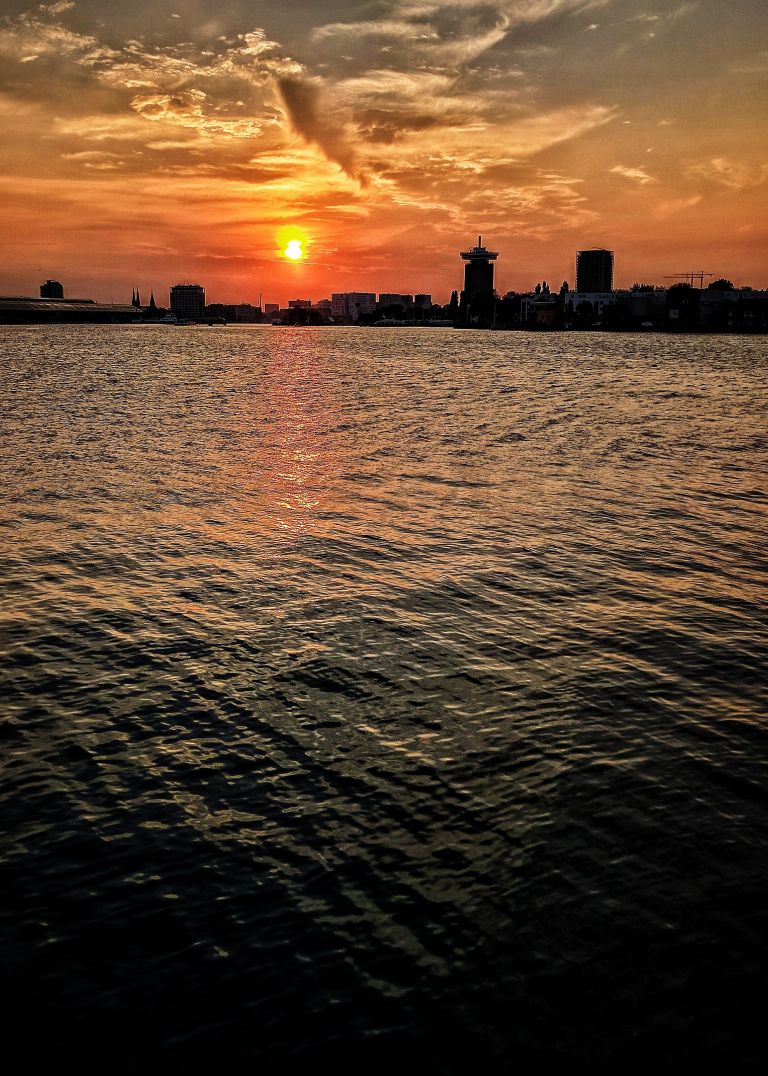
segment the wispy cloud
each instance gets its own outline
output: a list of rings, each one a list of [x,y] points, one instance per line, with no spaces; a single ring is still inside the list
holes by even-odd
[[[715,157],[697,163],[688,168],[686,173],[690,178],[707,180],[735,190],[741,190],[762,185],[768,178],[768,163],[764,162],[735,161],[725,158]]]
[[[609,169],[609,173],[619,175],[643,185],[656,182],[656,178],[649,174],[645,169],[636,167],[630,167],[620,164],[618,164]]]
[[[686,197],[674,198],[665,200],[657,204],[653,211],[655,217],[662,220],[675,217],[696,206],[702,202],[702,195],[692,195]]]

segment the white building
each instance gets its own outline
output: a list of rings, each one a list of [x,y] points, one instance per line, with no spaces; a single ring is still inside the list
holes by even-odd
[[[597,318],[602,317],[604,307],[614,305],[616,301],[616,294],[614,291],[596,292],[587,292],[569,291],[564,294],[564,302],[567,308],[568,303],[573,302],[573,311],[576,311],[580,303],[585,302],[590,303],[594,313]]]

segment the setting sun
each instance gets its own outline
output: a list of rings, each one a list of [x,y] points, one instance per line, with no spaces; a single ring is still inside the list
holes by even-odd
[[[284,251],[284,256],[292,260],[300,260],[304,255],[302,240],[295,239],[291,239],[287,244]]]

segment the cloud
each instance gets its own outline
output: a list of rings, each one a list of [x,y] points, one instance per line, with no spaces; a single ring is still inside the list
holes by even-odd
[[[51,15],[58,15],[70,10],[76,6],[73,0],[55,0],[57,1],[48,5],[43,4],[39,5],[38,10]]]
[[[152,121],[169,123],[195,130],[200,137],[209,139],[224,136],[228,138],[256,138],[262,129],[262,123],[254,119],[219,116],[209,106],[208,97],[202,90],[191,89],[172,94],[148,94],[134,96],[129,105],[139,116]]]
[[[584,106],[571,106],[534,115],[507,125],[502,134],[505,152],[524,155],[532,155],[557,144],[574,139],[596,128],[609,123],[617,117],[616,108],[602,105],[586,105]]]
[[[366,38],[393,39],[408,42],[426,57],[436,61],[466,63],[478,57],[504,39],[513,27],[545,21],[557,15],[572,14],[608,5],[612,0],[491,0],[443,0],[439,3],[415,3],[410,0],[398,0],[389,15],[379,19],[324,24],[313,31],[313,40],[320,42],[333,38],[359,41]]]
[[[717,157],[702,161],[690,167],[685,174],[690,178],[697,178],[718,183],[726,187],[737,190],[741,190],[762,185],[768,178],[768,163],[762,162],[736,162],[729,159]]]
[[[698,205],[702,200],[702,195],[693,195],[691,196],[668,200],[658,204],[653,211],[656,218],[661,219],[674,218],[686,210]]]
[[[610,173],[619,175],[643,185],[656,182],[655,177],[651,176],[647,171],[641,168],[630,167],[620,164],[618,164],[609,169]]]
[[[99,151],[94,150],[90,151],[82,151],[71,153],[66,153],[62,154],[63,159],[72,160],[78,160],[86,162],[92,162],[103,161],[113,159],[117,159],[120,155],[107,151]]]
[[[329,119],[330,110],[325,108],[319,80],[293,77],[278,77],[277,84],[281,98],[294,131],[307,142],[318,146],[328,159],[338,164],[347,175],[363,184],[367,183],[369,178],[365,170],[359,166],[355,152],[342,128]]]
[[[571,14],[606,6],[613,0],[442,0],[438,3],[419,3],[412,0],[396,0],[388,17],[356,22],[339,22],[322,25],[313,31],[314,40],[337,36],[357,37],[374,36],[405,36],[405,27],[421,27],[424,41],[440,37],[439,28],[441,18],[462,19],[466,26],[469,20],[494,20],[508,27],[528,23],[536,23],[561,14]]]
[[[400,115],[397,112],[374,108],[362,108],[354,114],[355,127],[367,143],[392,144],[413,132],[422,132],[451,123],[450,117],[433,115],[425,112]],[[463,121],[463,117],[457,116],[453,119],[457,125]]]
[[[59,59],[81,59],[99,56],[106,57],[116,54],[100,45],[95,37],[77,33],[60,24],[48,22],[34,15],[22,13],[15,19],[8,17],[0,20],[0,55],[10,60],[28,61],[44,57]],[[49,8],[40,8],[42,14],[53,13],[55,8],[65,11],[73,4],[62,7],[54,4]]]

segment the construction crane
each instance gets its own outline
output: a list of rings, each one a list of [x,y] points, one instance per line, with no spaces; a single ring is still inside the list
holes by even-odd
[[[665,276],[664,279],[678,279],[688,281],[693,288],[694,280],[698,279],[699,283],[699,290],[703,290],[704,278],[710,276],[715,276],[710,272],[700,270],[698,271],[691,271],[683,273],[674,274]]]

